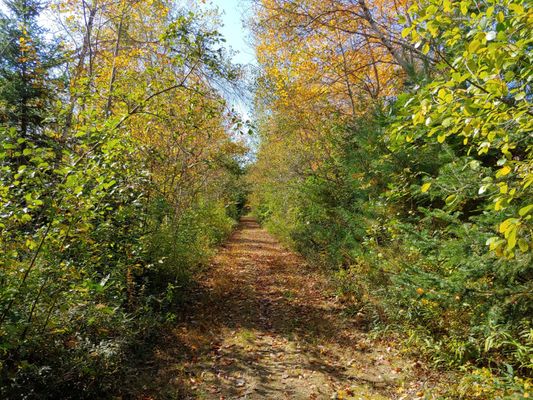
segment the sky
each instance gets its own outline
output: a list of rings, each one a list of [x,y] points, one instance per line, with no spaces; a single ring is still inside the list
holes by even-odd
[[[238,53],[233,59],[234,63],[245,64],[255,64],[255,53],[250,43],[250,35],[243,23],[243,19],[246,18],[246,14],[249,10],[250,6],[250,0],[211,0],[212,4],[219,8],[224,26],[220,30],[223,35],[226,39],[229,46]]]
[[[250,10],[251,4],[251,0],[208,0],[205,5],[209,8],[218,7],[223,26],[218,29],[226,40],[226,46],[232,49],[236,53],[231,60],[236,64],[249,65],[253,66],[257,64],[255,51],[251,44],[250,33],[246,27],[244,22]],[[244,121],[252,120],[249,93],[241,93],[241,96],[230,98],[227,99]]]

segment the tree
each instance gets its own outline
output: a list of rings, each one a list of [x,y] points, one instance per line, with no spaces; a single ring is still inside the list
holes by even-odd
[[[517,252],[526,254],[532,249],[531,220],[533,212],[532,193],[533,175],[531,171],[533,156],[531,134],[533,127],[532,91],[531,80],[533,76],[532,63],[531,4],[523,0],[489,1],[478,4],[467,0],[457,3],[444,0],[431,0],[422,5],[413,5],[410,10],[412,24],[404,29],[403,34],[414,42],[425,43],[424,49],[436,62],[435,68],[438,73],[430,82],[411,95],[395,131],[401,139],[411,143],[451,144],[459,156],[467,154],[474,159],[473,163],[490,169],[476,184],[477,196],[486,202],[486,210],[499,219],[498,230],[504,237],[493,237],[487,243],[497,254],[513,258]],[[458,188],[453,191],[440,193],[450,209],[461,209],[472,196]],[[428,179],[426,188],[432,183]]]
[[[38,142],[42,140],[42,130],[46,120],[50,115],[53,100],[57,95],[59,80],[59,73],[57,68],[63,61],[58,43],[47,39],[45,30],[39,26],[37,19],[44,5],[38,0],[10,0],[5,2],[8,14],[0,13],[0,124],[9,127],[16,127],[20,137]]]

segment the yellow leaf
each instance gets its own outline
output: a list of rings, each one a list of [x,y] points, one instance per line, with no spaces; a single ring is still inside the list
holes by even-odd
[[[433,183],[429,182],[424,184],[423,184],[421,188],[421,192],[424,193],[426,193],[430,188],[432,184]]]
[[[507,165],[506,165],[501,168],[501,169],[497,171],[496,176],[496,177],[500,177],[508,175],[511,171],[511,167],[510,167]]]
[[[476,52],[479,48],[481,44],[478,40],[474,40],[469,44],[468,49],[470,53],[476,53]]]
[[[499,232],[501,233],[505,233],[513,221],[513,220],[514,219],[510,218],[504,221],[504,222],[500,224],[499,228]]]
[[[506,183],[502,183],[501,185],[500,183],[500,193],[502,194],[506,194],[508,191],[508,185]]]
[[[517,240],[516,237],[517,233],[517,229],[516,225],[512,225],[514,226],[512,227],[508,237],[507,249],[510,250],[514,249],[514,248],[516,245]]]

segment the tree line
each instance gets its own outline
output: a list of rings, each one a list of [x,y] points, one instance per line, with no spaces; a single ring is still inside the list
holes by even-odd
[[[532,135],[532,31],[533,13],[530,2],[518,0],[425,0],[418,2],[398,0],[256,0],[252,28],[260,66],[255,99],[260,144],[248,180],[253,188],[250,200],[258,218],[274,233],[313,261],[329,269],[350,312],[363,316],[368,329],[396,331],[403,338],[406,348],[444,368],[463,371],[461,380],[448,389],[449,398],[523,398],[531,386],[533,340],[532,219],[533,210]]]
[[[176,305],[195,267],[206,262],[215,247],[231,230],[243,206],[244,198],[242,158],[248,150],[233,134],[241,123],[223,98],[221,89],[230,90],[242,77],[242,69],[230,62],[213,12],[164,0],[75,0],[44,2],[37,0],[6,0],[0,11],[0,398],[105,398],[121,391],[127,361],[160,325],[175,319]]]

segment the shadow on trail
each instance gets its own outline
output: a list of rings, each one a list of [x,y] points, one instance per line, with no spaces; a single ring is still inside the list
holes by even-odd
[[[349,328],[339,326],[339,307],[324,295],[324,282],[317,279],[317,273],[298,256],[284,249],[251,218],[243,218],[238,229],[213,260],[212,267],[191,292],[178,322],[169,334],[161,339],[161,344],[150,357],[145,372],[154,380],[145,384],[147,393],[157,392],[156,397],[149,395],[143,398],[198,398],[199,380],[208,382],[201,387],[202,398],[289,398],[308,398],[305,394],[306,377],[320,375],[324,381],[365,384],[371,388],[382,388],[390,383],[369,380],[348,374],[346,365],[331,348],[353,348],[357,343],[357,328],[353,325]],[[302,380],[302,393],[295,393],[295,385],[284,385],[287,379]],[[359,356],[364,359],[366,350],[358,350]],[[247,387],[252,377],[254,382],[251,389]]]

